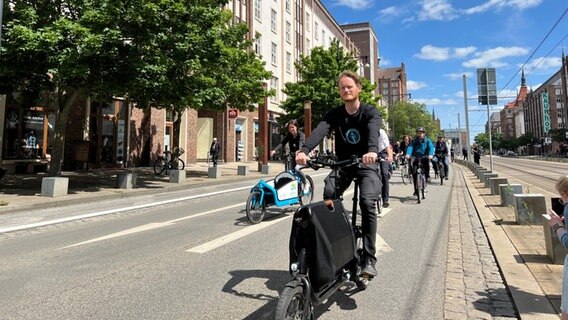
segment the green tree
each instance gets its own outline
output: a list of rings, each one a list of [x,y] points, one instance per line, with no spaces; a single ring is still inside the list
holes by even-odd
[[[425,104],[415,102],[403,101],[397,101],[392,108],[392,112],[390,121],[391,125],[394,121],[394,129],[392,126],[390,131],[394,131],[395,135],[394,140],[401,140],[403,135],[407,135],[414,136],[416,128],[420,126],[425,127],[428,136],[435,140],[439,132],[437,126],[432,119],[431,115],[428,111]]]
[[[70,109],[86,97],[100,101],[111,101],[113,97],[123,97],[143,108],[156,107],[170,108],[176,112],[177,137],[179,133],[180,114],[188,107],[224,110],[229,106],[241,109],[250,109],[267,94],[262,88],[262,81],[270,77],[259,60],[248,50],[250,43],[245,40],[246,27],[241,24],[231,24],[230,13],[222,9],[227,0],[192,1],[174,0],[142,0],[134,2],[126,0],[72,0],[60,2],[44,0],[14,2],[5,15],[5,30],[0,55],[0,93],[9,94],[18,92],[23,106],[43,105],[56,114],[55,135],[52,143],[50,175],[60,175],[65,141],[65,130]]]
[[[240,110],[252,110],[256,103],[262,102],[263,98],[270,93],[263,89],[262,83],[271,77],[271,73],[265,70],[264,64],[251,49],[251,42],[246,40],[247,28],[243,23],[232,24],[232,13],[220,7],[227,1],[202,1],[192,5],[184,5],[185,1],[171,0],[156,3],[153,11],[149,15],[144,7],[138,8],[129,19],[132,34],[127,37],[133,38],[139,57],[147,57],[138,61],[136,71],[137,76],[130,84],[128,91],[130,99],[138,103],[140,108],[166,108],[174,112],[174,145],[178,145],[181,122],[181,114],[189,108],[223,111],[230,107]],[[153,22],[147,30],[145,26],[148,20]]]
[[[113,2],[78,0],[56,2],[45,0],[35,1],[15,1],[4,7],[6,9],[4,17],[5,29],[0,55],[0,93],[9,95],[18,91],[19,102],[26,106],[43,105],[56,115],[55,130],[52,142],[50,175],[60,175],[65,141],[65,130],[70,110],[77,105],[81,97],[88,96],[106,101],[119,92],[120,84],[129,73],[123,73],[124,60],[120,58],[125,44],[120,34],[112,24],[117,21],[116,16],[101,14],[101,8]]]
[[[326,112],[342,103],[339,94],[337,86],[337,78],[340,73],[347,70],[355,72],[359,71],[359,61],[350,53],[346,53],[337,40],[333,40],[329,48],[317,47],[312,49],[310,55],[305,56],[301,56],[295,64],[297,70],[300,76],[300,80],[294,83],[290,82],[286,83],[283,92],[288,96],[281,106],[287,113],[279,119],[282,124],[292,119],[304,120],[304,101],[311,101],[312,121],[315,125],[320,122]],[[362,102],[371,104],[377,106],[377,98],[372,94],[376,86],[372,84],[364,78],[362,78],[362,90],[360,96]],[[384,110],[380,111],[384,114]]]
[[[475,136],[474,140],[476,144],[484,148],[484,149],[488,149],[489,147],[489,137],[487,133],[483,132],[484,133],[480,133]]]

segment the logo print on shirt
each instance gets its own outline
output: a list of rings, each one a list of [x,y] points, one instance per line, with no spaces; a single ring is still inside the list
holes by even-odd
[[[346,133],[346,138],[347,142],[351,144],[358,144],[361,138],[359,131],[356,129],[350,128]]]

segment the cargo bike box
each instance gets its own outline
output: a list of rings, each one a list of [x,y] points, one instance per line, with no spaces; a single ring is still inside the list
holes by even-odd
[[[298,261],[301,250],[306,249],[308,272],[314,292],[322,291],[335,282],[335,280],[343,274],[345,269],[357,268],[356,245],[351,224],[346,215],[342,202],[334,199],[333,204],[329,206],[323,201],[314,203],[300,207],[294,214],[289,246],[290,256],[290,265]]]

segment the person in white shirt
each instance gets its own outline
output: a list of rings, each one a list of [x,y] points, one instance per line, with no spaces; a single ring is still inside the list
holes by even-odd
[[[389,183],[391,175],[391,171],[393,158],[393,150],[386,133],[383,129],[379,129],[379,157],[381,158],[380,163],[380,175],[382,183],[381,197],[382,199],[382,206],[386,208],[389,206]]]

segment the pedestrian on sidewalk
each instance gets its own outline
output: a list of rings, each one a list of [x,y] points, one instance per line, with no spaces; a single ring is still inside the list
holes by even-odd
[[[213,164],[214,167],[218,166],[217,165],[218,158],[220,151],[221,148],[218,142],[216,137],[214,138],[210,148],[210,154]]]
[[[559,241],[568,249],[568,234],[566,229],[565,218],[568,213],[568,175],[563,175],[557,181],[555,187],[561,198],[561,203],[565,206],[561,218],[553,209],[549,209],[550,220],[548,222],[550,226],[558,237]],[[561,303],[561,320],[568,320],[568,255],[564,259],[562,284]]]
[[[474,143],[472,147],[472,150],[474,161],[475,164],[480,165],[480,160],[481,152],[477,144]]]

